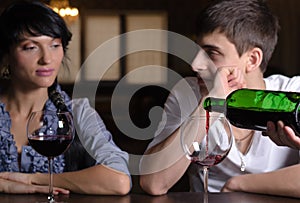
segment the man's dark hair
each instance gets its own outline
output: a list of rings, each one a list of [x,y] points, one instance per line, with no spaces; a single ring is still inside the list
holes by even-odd
[[[215,0],[208,5],[198,17],[196,30],[196,34],[200,38],[207,34],[213,33],[215,31],[225,34],[229,41],[234,44],[239,55],[240,56],[251,48],[257,47],[261,49],[263,53],[263,59],[260,68],[264,73],[277,43],[278,36],[278,32],[280,28],[278,20],[272,13],[265,1],[261,0]]]

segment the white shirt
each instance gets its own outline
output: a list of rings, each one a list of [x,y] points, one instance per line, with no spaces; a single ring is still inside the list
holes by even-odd
[[[253,138],[253,140],[248,152],[244,155],[241,154],[234,143],[227,157],[219,164],[210,168],[209,171],[209,186],[208,190],[211,192],[219,192],[228,179],[231,177],[248,173],[262,173],[272,171],[295,164],[299,163],[299,151],[286,147],[278,146],[274,143],[268,137],[262,136],[260,131],[255,131]],[[175,131],[195,108],[197,106],[198,102],[201,97],[197,80],[195,77],[186,78],[186,80],[190,86],[190,92],[184,91],[183,92],[179,85],[175,86],[171,92],[165,104],[164,113],[162,120],[159,125],[154,137],[153,141],[149,144],[148,148],[156,145],[164,140]],[[300,92],[300,76],[297,76],[290,78],[280,75],[273,75],[264,79],[267,90],[288,91]],[[191,164],[188,170],[190,181],[190,187],[191,191],[203,191],[203,179],[201,167],[195,164]],[[241,171],[241,160],[243,157],[246,166],[245,171]],[[168,166],[161,165],[162,170]],[[181,146],[177,146],[177,150],[181,150]],[[172,160],[172,154],[167,158]],[[174,161],[178,160],[173,157]],[[187,94],[192,92],[192,94]]]

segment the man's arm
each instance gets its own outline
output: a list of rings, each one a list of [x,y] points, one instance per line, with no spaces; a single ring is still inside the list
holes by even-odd
[[[141,169],[140,184],[143,190],[148,193],[154,195],[159,195],[166,194],[171,187],[181,178],[189,166],[190,162],[185,156],[181,149],[180,138],[180,129],[177,129],[174,133],[161,143],[149,149],[145,154],[142,160],[141,165]]]
[[[266,173],[256,174],[249,174],[238,176],[233,177],[227,181],[222,190],[224,192],[230,192],[239,191],[257,193],[275,195],[295,197],[300,198],[300,193],[299,189],[300,185],[300,165],[298,164],[288,167],[284,168],[274,171]]]
[[[190,162],[185,156],[180,143],[180,127],[170,135],[167,139],[147,150],[141,162],[141,167],[140,186],[148,193],[154,195],[159,195],[167,193],[170,188],[181,178],[189,166]],[[214,96],[225,97],[231,91],[245,86],[244,80],[239,71],[239,70],[233,67],[226,67],[217,69],[213,87],[208,93],[206,89],[200,89],[201,95],[201,102],[197,101],[196,110],[190,112],[190,114],[194,114],[205,115],[205,111],[202,106],[202,103],[206,96]],[[188,96],[186,92],[180,94],[177,91],[176,98],[186,98]],[[174,115],[177,109],[172,109],[173,105],[167,110],[167,114]],[[181,102],[182,106],[189,103],[187,102]],[[184,109],[178,109],[187,113]]]

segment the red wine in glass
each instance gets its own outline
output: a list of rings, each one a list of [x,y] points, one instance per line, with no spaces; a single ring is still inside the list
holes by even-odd
[[[73,137],[71,136],[66,136],[58,135],[54,136],[50,135],[44,135],[46,136],[35,137],[31,137],[28,139],[31,146],[40,154],[47,157],[54,157],[58,156],[66,151],[70,145],[73,139]]]
[[[208,147],[209,140],[209,136],[206,136],[206,144],[205,144],[207,155],[204,159],[200,160],[199,159],[197,155],[196,156],[197,152],[198,151],[194,151],[192,155],[191,156],[191,160],[192,162],[202,166],[204,167],[206,166],[210,167],[214,165],[216,165],[222,161],[227,155],[227,154],[229,151],[227,153],[217,154],[208,154],[209,150],[209,145]],[[209,132],[210,124],[210,112],[208,111],[206,111],[206,120],[205,124],[206,134],[210,133]]]
[[[71,113],[67,112],[59,112],[46,110],[44,111],[32,112],[29,118],[27,125],[27,134],[28,140],[33,149],[42,155],[47,157],[49,161],[48,163],[50,180],[49,181],[49,189],[48,202],[53,203],[55,202],[53,191],[53,176],[52,172],[53,164],[53,158],[65,152],[68,148],[73,140],[74,136],[74,130],[73,119]]]
[[[223,161],[228,154],[232,146],[233,138],[230,124],[229,123],[224,115],[220,113],[212,113],[207,112],[206,115],[201,116],[197,115],[193,115],[186,120],[182,126],[181,131],[181,144],[185,153],[190,161],[203,167],[204,185],[204,190],[206,194],[208,191],[208,169],[213,166]]]

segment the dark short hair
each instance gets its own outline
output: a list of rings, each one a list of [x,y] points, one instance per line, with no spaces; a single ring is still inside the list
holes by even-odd
[[[217,30],[225,34],[229,41],[234,44],[240,56],[251,48],[257,47],[261,49],[263,53],[263,59],[261,65],[262,72],[265,72],[266,68],[276,46],[278,37],[278,32],[280,28],[278,20],[276,16],[274,16],[264,0],[215,0],[208,5],[198,17],[197,22],[196,33],[198,37],[202,37]]]
[[[61,39],[64,52],[66,52],[69,43],[71,39],[72,35],[66,25],[65,21],[55,12],[49,7],[47,5],[37,1],[19,1],[14,3],[9,6],[1,13],[0,18],[0,62],[2,62],[3,58],[8,52],[10,47],[20,42],[25,33],[34,36],[39,36],[44,35],[52,37]]]

